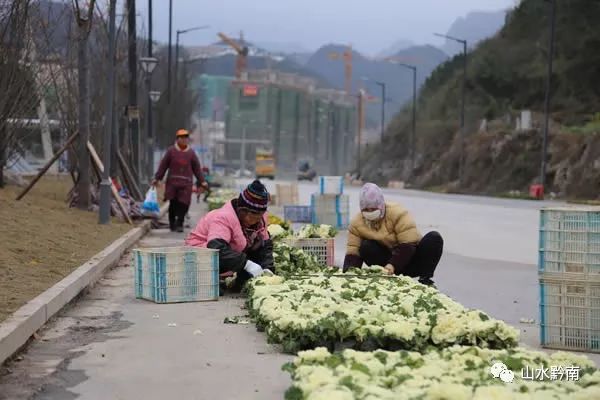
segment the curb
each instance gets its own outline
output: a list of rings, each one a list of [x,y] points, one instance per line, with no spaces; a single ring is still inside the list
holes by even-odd
[[[138,227],[131,230],[68,275],[60,281],[21,307],[4,321],[0,323],[0,365],[17,352],[26,344],[31,336],[42,327],[65,306],[86,288],[94,283],[102,277],[106,271],[117,264],[124,253],[143,237],[151,228],[151,220],[146,220]],[[161,208],[160,216],[162,217],[168,208],[168,204]]]

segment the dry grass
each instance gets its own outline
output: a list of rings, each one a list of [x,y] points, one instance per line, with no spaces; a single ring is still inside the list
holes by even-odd
[[[19,202],[14,200],[21,188],[8,186],[0,191],[0,322],[24,304],[60,280],[129,230],[130,226],[114,219],[110,225],[104,226],[98,225],[98,215],[94,213],[67,208],[65,200],[71,185],[70,178],[45,177]]]

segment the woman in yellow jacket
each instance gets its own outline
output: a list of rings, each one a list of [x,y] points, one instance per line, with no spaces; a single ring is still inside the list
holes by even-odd
[[[419,277],[419,282],[428,285],[433,285],[432,277],[441,257],[443,250],[443,240],[439,232],[433,231],[421,236],[412,217],[407,210],[398,204],[385,202],[381,189],[373,183],[367,183],[362,188],[360,194],[360,203],[361,213],[355,216],[350,223],[346,255],[343,268],[344,273],[351,267],[361,268],[363,264],[384,266],[388,274],[405,275],[412,277]]]

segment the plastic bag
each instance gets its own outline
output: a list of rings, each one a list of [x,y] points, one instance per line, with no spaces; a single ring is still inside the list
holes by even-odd
[[[160,208],[158,203],[157,194],[156,188],[152,187],[147,191],[142,207],[145,214],[152,214],[156,215],[160,212]]]

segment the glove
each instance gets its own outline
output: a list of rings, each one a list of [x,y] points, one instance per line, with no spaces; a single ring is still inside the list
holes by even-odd
[[[248,272],[252,277],[257,277],[263,274],[263,269],[260,265],[249,260],[247,260],[244,270]]]

